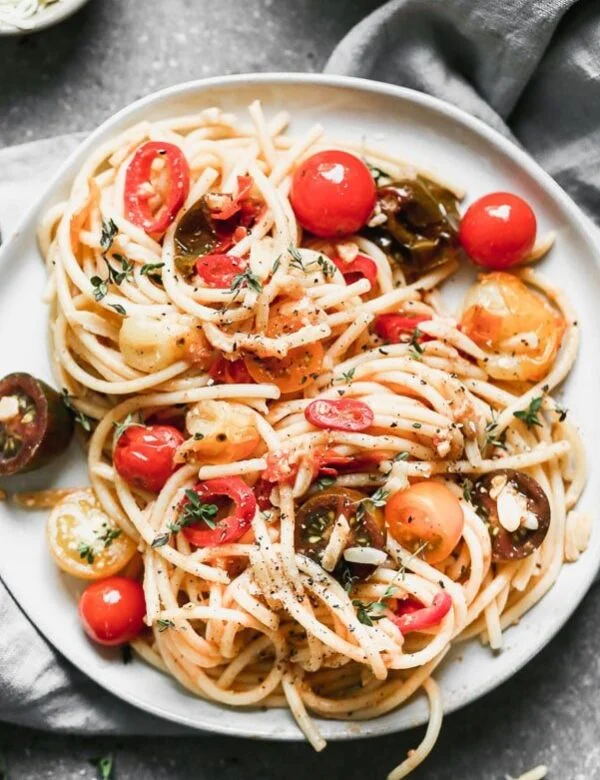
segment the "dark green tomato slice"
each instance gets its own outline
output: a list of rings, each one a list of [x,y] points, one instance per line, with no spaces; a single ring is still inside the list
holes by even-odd
[[[0,380],[0,397],[15,397],[18,401],[18,412],[15,417],[0,423],[0,477],[35,470],[43,466],[64,452],[72,439],[74,426],[73,416],[65,405],[61,396],[44,382],[24,373],[12,373]]]
[[[485,521],[489,531],[491,540],[493,561],[502,562],[522,559],[528,557],[543,543],[550,526],[551,512],[549,501],[542,487],[534,478],[522,472],[510,469],[500,469],[481,476],[476,482],[472,492],[472,502],[476,506],[478,513]],[[513,532],[507,531],[500,523],[498,514],[497,501],[490,496],[494,478],[503,476],[507,478],[508,483],[527,499],[527,509],[534,514],[538,522],[538,529],[528,529],[522,526]]]
[[[342,514],[346,517],[352,532],[347,546],[370,546],[383,549],[385,541],[385,525],[383,513],[378,509],[368,504],[362,503],[367,496],[355,490],[339,487],[332,487],[315,494],[302,504],[296,513],[295,532],[295,546],[297,551],[311,558],[320,564],[338,517]],[[374,567],[363,564],[356,564],[344,562],[343,566],[351,571],[352,576],[364,579],[373,571]]]
[[[213,251],[219,243],[216,226],[204,197],[200,197],[183,216],[177,226],[174,237],[175,255],[175,265],[179,272],[186,277],[192,276],[196,259]]]
[[[402,267],[410,280],[446,261],[458,250],[458,230],[460,219],[457,200],[454,194],[424,176],[393,182],[378,189],[378,206],[387,219],[385,223],[374,228],[366,228],[363,232]]]

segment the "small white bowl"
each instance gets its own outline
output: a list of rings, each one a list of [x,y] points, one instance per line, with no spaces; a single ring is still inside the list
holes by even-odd
[[[85,4],[89,0],[58,0],[57,2],[42,9],[30,17],[19,26],[8,24],[0,19],[0,36],[26,35],[30,33],[39,31],[58,23],[69,17]]]

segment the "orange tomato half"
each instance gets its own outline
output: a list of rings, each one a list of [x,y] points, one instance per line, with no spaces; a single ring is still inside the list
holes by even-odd
[[[518,278],[508,273],[498,272],[480,276],[478,281],[467,294],[461,325],[461,330],[490,356],[480,364],[492,377],[507,381],[538,381],[547,374],[560,347],[566,326],[564,319],[552,306],[548,300],[535,292]]]
[[[420,550],[419,556],[431,564],[438,563],[446,558],[456,546],[460,539],[464,524],[464,516],[459,501],[450,490],[441,483],[433,481],[422,481],[414,484],[407,489],[396,493],[388,500],[385,511],[385,521],[393,538],[406,549],[414,553]]]
[[[319,341],[291,349],[284,358],[267,357],[262,358],[252,353],[245,356],[244,360],[247,370],[257,383],[271,383],[276,385],[283,394],[294,393],[311,385],[321,370],[324,356],[323,346]],[[295,307],[296,301],[283,301],[273,307],[266,333],[267,337],[276,337],[293,333],[307,324],[306,319],[310,314],[302,313]]]

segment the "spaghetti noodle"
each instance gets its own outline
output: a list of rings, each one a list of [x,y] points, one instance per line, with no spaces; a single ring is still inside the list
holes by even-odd
[[[81,168],[67,201],[51,210],[40,226],[39,241],[47,261],[55,373],[73,408],[93,422],[88,454],[90,481],[103,518],[136,543],[141,559],[133,558],[126,571],[142,570],[146,629],[131,641],[136,652],[197,696],[235,707],[288,707],[316,751],[326,746],[311,715],[356,720],[378,717],[399,707],[423,687],[432,712],[425,739],[388,778],[404,778],[429,754],[442,725],[442,702],[433,674],[452,644],[474,637],[499,650],[505,632],[551,588],[565,559],[579,557],[589,531],[583,514],[573,511],[585,481],[584,455],[575,429],[550,394],[574,364],[578,340],[576,316],[560,292],[529,267],[485,277],[459,319],[448,313],[439,289],[458,268],[459,256],[452,216],[461,194],[381,151],[327,139],[319,126],[297,140],[283,134],[290,118],[283,112],[268,121],[255,101],[247,124],[212,107],[193,116],[141,123],[96,149]],[[363,224],[341,237],[308,234],[293,177],[306,160],[339,149],[366,160],[380,188]],[[484,289],[489,282],[505,301],[523,296],[528,323],[506,334],[473,319],[487,311]],[[168,464],[138,468],[130,453],[141,457],[158,436],[174,457]],[[403,205],[411,193],[413,208],[436,210],[422,236],[410,228]],[[106,532],[86,543],[92,567],[107,545]],[[66,496],[53,515],[75,514]]]

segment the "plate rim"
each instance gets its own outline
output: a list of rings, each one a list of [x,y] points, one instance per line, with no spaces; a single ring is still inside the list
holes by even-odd
[[[25,36],[41,31],[61,22],[65,20],[71,16],[83,6],[89,2],[89,0],[62,0],[56,5],[47,7],[30,18],[31,26],[23,28],[6,23],[0,22],[0,37]]]
[[[205,92],[213,88],[260,85],[315,85],[354,90],[401,99],[434,111],[469,129],[504,153],[535,182],[541,185],[562,208],[578,229],[577,233],[600,269],[600,252],[593,241],[591,223],[562,187],[523,149],[482,120],[436,97],[408,88],[358,77],[296,72],[269,72],[229,75],[186,81],[149,94],[124,107],[103,122],[69,154],[40,195],[19,221],[0,250],[0,263],[16,242],[26,225],[37,217],[69,174],[72,179],[76,172],[71,170],[78,159],[94,148],[98,137],[130,115],[147,106],[191,92]],[[303,741],[305,736],[298,730],[292,734],[256,728],[252,733],[241,733],[239,726],[229,724],[226,718],[216,723],[201,725],[191,721],[188,716],[165,710],[158,704],[149,704],[128,692],[122,693],[108,681],[99,679],[83,658],[75,660],[54,645],[52,640],[23,607],[2,577],[7,589],[27,618],[51,646],[96,684],[122,700],[146,713],[197,730],[237,737],[283,741]],[[494,678],[491,686],[485,683],[475,686],[467,686],[468,692],[462,701],[444,707],[444,716],[457,711],[506,682],[531,661],[559,632],[577,609],[593,583],[600,569],[600,558],[577,581],[577,589],[572,591],[568,613],[552,624],[539,643],[534,645],[509,669]],[[344,730],[327,737],[333,741],[368,738],[407,729],[425,722],[421,718],[413,724],[380,732]],[[81,6],[87,0],[77,0]],[[221,705],[224,710],[230,709],[225,705]]]

